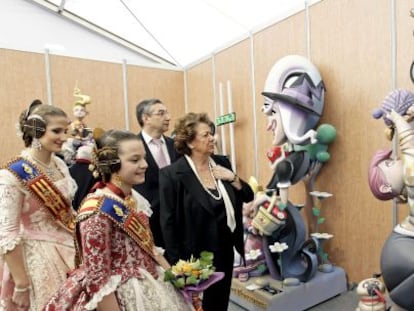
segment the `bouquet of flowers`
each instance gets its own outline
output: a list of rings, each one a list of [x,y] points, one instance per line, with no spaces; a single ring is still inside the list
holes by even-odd
[[[181,290],[182,293],[187,302],[192,303],[196,311],[202,311],[201,302],[199,294],[213,284],[224,278],[224,272],[216,272],[213,263],[214,254],[210,252],[202,251],[199,258],[195,259],[192,255],[190,260],[180,260],[164,273],[164,281],[170,281],[177,289]]]

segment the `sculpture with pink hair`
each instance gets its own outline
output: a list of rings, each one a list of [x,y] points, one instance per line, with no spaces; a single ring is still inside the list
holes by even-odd
[[[393,90],[385,99],[381,107],[375,110],[373,114],[374,118],[382,117],[387,127],[387,136],[391,139],[397,134],[400,158],[392,157],[391,151],[380,151],[375,154],[371,162],[369,170],[369,185],[374,196],[381,200],[389,200],[397,197],[399,203],[407,202],[409,209],[409,215],[400,223],[395,226],[384,245],[381,255],[381,270],[384,282],[394,305],[392,310],[399,310],[403,309],[410,310],[414,309],[414,297],[411,292],[414,287],[414,235],[414,130],[412,122],[414,114],[414,94],[406,90]]]

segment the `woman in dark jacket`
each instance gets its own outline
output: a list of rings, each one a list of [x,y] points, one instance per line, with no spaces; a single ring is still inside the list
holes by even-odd
[[[233,246],[244,258],[242,215],[242,203],[253,200],[253,193],[249,185],[240,179],[231,169],[231,165],[226,157],[214,155],[214,137],[212,131],[212,123],[205,113],[189,113],[177,121],[175,129],[175,146],[178,152],[185,155],[176,162],[160,171],[160,200],[161,226],[166,248],[166,256],[170,264],[174,264],[180,259],[188,259],[192,256],[199,257],[201,251],[211,251],[214,255],[214,263],[216,270],[224,272],[225,276],[222,280],[208,288],[203,295],[203,311],[227,311],[230,293],[234,255]]]

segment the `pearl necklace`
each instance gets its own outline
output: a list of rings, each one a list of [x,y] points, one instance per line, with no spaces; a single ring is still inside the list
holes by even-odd
[[[204,190],[214,199],[218,201],[222,199],[222,195],[219,189],[217,181],[212,172],[212,167],[210,161],[208,165],[209,167],[209,171],[211,175],[215,185],[216,191],[217,189],[218,194],[217,196],[206,187],[199,176],[198,172],[196,170],[196,175]]]
[[[211,161],[209,158],[209,164],[208,162],[209,168],[209,170],[214,182],[216,188],[218,193],[218,196],[217,196],[213,193],[205,186],[200,177],[198,173],[194,163],[190,156],[186,155],[185,156],[185,157],[189,165],[196,176],[198,180],[203,188],[213,199],[217,200],[217,201],[222,199],[222,194],[218,186],[218,183],[216,179],[213,174],[212,169]]]

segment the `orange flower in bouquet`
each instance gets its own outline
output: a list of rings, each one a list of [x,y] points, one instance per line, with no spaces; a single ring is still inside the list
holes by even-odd
[[[198,311],[202,311],[201,302],[199,294],[213,284],[224,278],[224,272],[216,272],[213,263],[214,254],[210,252],[204,251],[200,253],[200,258],[195,258],[191,256],[190,260],[180,260],[164,273],[164,281],[169,281],[178,289],[180,289],[185,298],[188,302],[193,304],[194,308]]]

